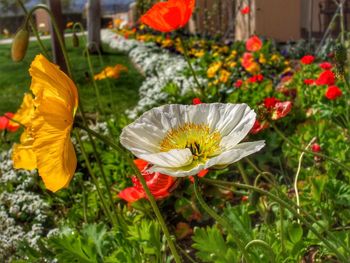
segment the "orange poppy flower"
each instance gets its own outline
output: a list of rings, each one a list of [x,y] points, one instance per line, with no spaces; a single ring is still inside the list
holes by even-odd
[[[168,32],[176,30],[186,25],[190,18],[192,14],[195,4],[195,0],[170,0],[166,2],[161,2],[156,4],[141,17],[141,22],[147,25],[155,30],[163,32]]]
[[[256,36],[253,36],[247,40],[246,43],[246,49],[251,52],[255,52],[260,50],[261,49],[263,44],[260,38]]]

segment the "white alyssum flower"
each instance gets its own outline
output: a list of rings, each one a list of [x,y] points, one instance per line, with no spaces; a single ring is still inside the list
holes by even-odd
[[[120,138],[121,144],[139,158],[145,160],[154,165],[151,170],[173,176],[180,177],[198,174],[201,170],[209,168],[222,168],[260,150],[265,145],[265,141],[247,142],[240,143],[246,136],[253,126],[256,118],[255,112],[246,104],[230,104],[215,103],[211,104],[187,105],[172,104],[159,107],[146,112],[134,122],[124,128]]]

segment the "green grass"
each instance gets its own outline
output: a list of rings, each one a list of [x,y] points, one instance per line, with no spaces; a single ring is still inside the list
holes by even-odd
[[[119,79],[110,79],[111,91],[108,87],[108,80],[97,81],[99,88],[104,113],[111,113],[114,115],[122,114],[125,110],[135,105],[139,99],[138,94],[138,90],[144,78],[139,73],[133,66],[126,54],[114,52],[103,53],[103,61],[106,66],[110,65],[121,64],[125,65],[130,70],[122,73]],[[35,56],[41,52],[36,42],[31,42],[28,49],[25,59],[21,62],[17,63],[12,62],[10,55],[10,45],[0,45],[0,115],[6,112],[15,112],[22,101],[23,93],[29,91],[30,83],[30,78],[28,70],[32,61]],[[81,99],[86,111],[91,112],[96,112],[98,108],[95,92],[88,72],[88,64],[86,58],[83,54],[82,48],[73,48],[69,37],[66,41],[70,59],[72,63],[74,79],[78,85]],[[92,55],[92,62],[95,73],[100,72],[103,68],[99,61],[98,55]],[[47,48],[50,49],[50,43],[47,39],[44,43]]]

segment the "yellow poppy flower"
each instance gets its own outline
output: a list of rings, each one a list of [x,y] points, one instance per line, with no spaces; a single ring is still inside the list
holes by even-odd
[[[13,117],[14,120],[20,123],[26,127],[30,124],[34,113],[34,100],[32,95],[28,93],[25,93],[24,96],[23,101],[20,107]]]
[[[33,141],[32,145],[33,151],[36,157],[37,167],[39,174],[42,178],[47,189],[55,192],[68,185],[74,174],[76,167],[77,161],[74,148],[70,138],[70,134],[73,124],[74,116],[78,106],[78,93],[75,85],[72,80],[55,65],[51,63],[42,55],[38,55],[32,63],[29,71],[32,78],[31,89],[35,97],[35,109],[33,118],[30,127],[32,134]]]
[[[94,76],[94,79],[97,80],[102,80],[106,78],[113,78],[118,79],[122,71],[127,71],[128,69],[124,66],[120,64],[118,64],[114,66],[108,66],[105,68],[99,73]]]
[[[15,169],[18,169],[33,170],[37,168],[36,159],[36,157],[32,147],[34,139],[33,139],[32,135],[29,130],[25,130],[22,134],[20,140],[20,144],[14,144],[12,154],[13,165]]]

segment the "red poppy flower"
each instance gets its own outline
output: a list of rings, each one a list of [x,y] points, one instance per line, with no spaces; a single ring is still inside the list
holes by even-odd
[[[333,100],[341,96],[342,96],[342,92],[340,88],[336,86],[329,86],[325,94],[326,98],[330,100]]]
[[[312,64],[314,62],[315,58],[315,57],[311,55],[307,55],[301,58],[301,63],[306,65],[308,64]]]
[[[316,84],[319,85],[334,85],[335,83],[335,75],[332,71],[328,70],[326,70],[321,73],[316,81]]]
[[[324,62],[322,63],[318,66],[321,66],[319,67],[325,70],[331,70],[333,66],[332,65],[332,64],[328,62]]]
[[[315,143],[314,143],[311,148],[313,152],[320,152],[321,150],[321,148],[319,144]]]
[[[250,13],[250,11],[251,11],[249,6],[246,6],[240,10],[241,14],[245,15]]]
[[[169,191],[173,186],[175,182],[175,178],[167,175],[162,174],[157,172],[153,173],[148,172],[149,166],[148,162],[140,159],[133,161],[137,167],[140,171],[143,177],[145,178],[147,185],[155,199],[159,199],[167,197],[170,193]],[[125,189],[121,191],[117,196],[129,202],[134,202],[138,200],[143,198],[147,198],[146,194],[139,180],[138,180],[136,176],[132,177],[133,186]]]
[[[255,75],[249,78],[248,80],[250,83],[261,82],[264,80],[264,76],[261,74],[257,74],[259,75]]]
[[[280,119],[284,117],[291,111],[292,107],[292,102],[288,101],[284,101],[286,102],[277,102],[274,107],[273,110],[271,118],[272,120],[276,120]]]
[[[195,4],[195,0],[170,0],[166,2],[161,2],[157,3],[141,17],[141,22],[147,25],[155,30],[163,32],[168,32],[176,30],[186,25],[190,18],[192,14]]]
[[[255,52],[260,50],[261,49],[263,44],[260,38],[256,36],[253,36],[247,40],[246,43],[246,49],[251,52]]]
[[[197,176],[199,177],[203,177],[210,171],[207,169],[203,169],[205,170],[200,171]],[[194,183],[194,179],[193,176],[189,176],[189,180],[193,183]]]
[[[0,130],[5,130],[5,129],[10,132],[15,132],[19,129],[20,125],[17,123],[10,120],[11,119],[13,118],[14,114],[10,112],[8,112],[3,115],[5,116],[1,116],[0,119]]]
[[[236,88],[240,88],[243,84],[243,81],[240,79],[238,80],[234,83],[234,87]]]
[[[195,98],[193,100],[192,99],[193,105],[197,105],[202,103],[200,99],[199,98]]]
[[[269,127],[269,123],[265,121],[261,123],[257,120],[256,120],[250,132],[252,134],[256,134],[265,129]]]
[[[315,80],[311,79],[304,79],[304,84],[307,85],[311,85],[315,83]]]
[[[267,109],[274,108],[277,103],[281,101],[279,100],[274,97],[268,97],[270,98],[265,98],[264,103],[264,104]]]

